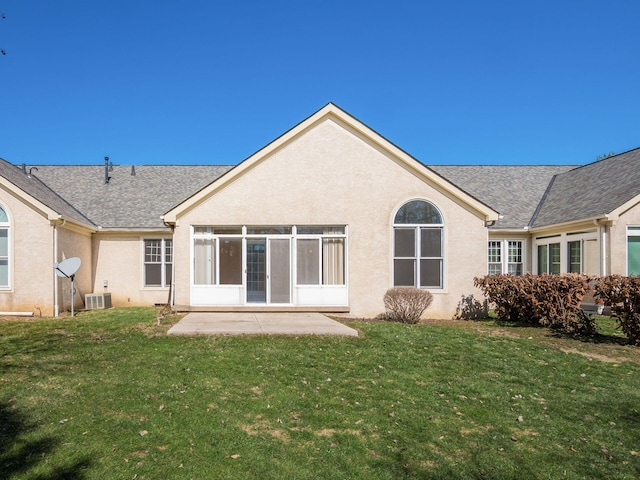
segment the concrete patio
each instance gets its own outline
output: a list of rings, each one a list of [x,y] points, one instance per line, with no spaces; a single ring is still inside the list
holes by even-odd
[[[183,335],[187,336],[206,335],[252,335],[256,334],[269,335],[319,335],[342,336],[359,336],[357,331],[319,313],[310,312],[196,312],[190,312],[168,331],[168,335]]]

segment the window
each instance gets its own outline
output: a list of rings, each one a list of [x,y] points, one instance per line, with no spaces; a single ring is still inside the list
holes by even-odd
[[[9,268],[10,264],[10,254],[9,241],[10,237],[9,233],[10,227],[8,215],[4,209],[0,206],[0,289],[9,288],[10,284],[9,274],[10,270]]]
[[[640,275],[640,226],[627,226],[627,275],[631,276],[634,275]]]
[[[490,241],[488,245],[488,274],[493,275],[502,274],[502,255],[501,257],[502,242],[498,241]]]
[[[145,287],[167,287],[171,284],[172,274],[172,266],[173,256],[171,239],[146,239],[144,242],[144,283]]]
[[[321,226],[316,227],[300,226],[297,229],[297,285],[345,285],[345,227]]]
[[[522,258],[523,242],[521,241],[508,241],[507,246],[508,246],[507,273],[514,275],[523,275],[523,262]]]
[[[393,274],[394,286],[411,286],[427,288],[443,288],[443,222],[441,212],[430,202],[419,200],[413,200],[400,207],[396,214],[394,221],[394,249]]]
[[[547,273],[556,274],[560,274],[560,243],[549,243],[551,244],[538,245],[537,251],[538,253],[538,274]]]
[[[523,246],[523,242],[519,240],[498,240],[488,242],[488,274],[491,275],[501,274],[522,275],[523,271],[523,261],[522,256]]]
[[[583,270],[582,265],[582,243],[579,239],[578,241],[572,241],[568,242],[568,253],[569,265],[568,272],[573,273],[582,273]]]
[[[194,285],[242,285],[242,226],[226,226],[224,227],[194,227]]]

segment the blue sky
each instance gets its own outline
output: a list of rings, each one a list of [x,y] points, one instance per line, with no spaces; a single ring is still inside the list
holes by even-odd
[[[5,19],[0,20],[0,46],[7,54],[0,56],[0,156],[13,164],[101,164],[105,155],[118,164],[236,164],[329,102],[333,102],[426,164],[576,164],[592,162],[598,155],[640,147],[640,2],[633,0],[444,1],[314,0],[197,1],[97,0],[0,0]]]

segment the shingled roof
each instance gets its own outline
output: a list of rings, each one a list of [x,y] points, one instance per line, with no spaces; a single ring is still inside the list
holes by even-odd
[[[105,166],[38,165],[37,177],[61,195],[72,205],[103,229],[146,229],[165,228],[160,216],[195,193],[232,168],[228,166],[214,165],[148,165],[124,166],[114,165],[112,171],[109,171],[110,180],[105,184]]]
[[[556,175],[569,171],[576,166],[531,166],[509,165],[488,165],[484,166],[472,165],[430,165],[429,167],[468,193],[500,213],[501,217],[491,229],[523,230],[529,223],[552,178]]]
[[[640,147],[633,150],[582,166],[557,175],[554,179],[542,201],[538,213],[531,223],[532,228],[587,219],[604,217],[640,194]]]
[[[495,230],[523,230],[526,226],[539,227],[604,216],[640,194],[640,148],[583,166],[455,165],[429,165],[428,167],[470,195],[501,214],[501,218],[491,228]],[[82,223],[108,229],[149,229],[164,228],[161,216],[217,179],[234,167],[218,165],[167,165],[113,166],[109,182],[105,184],[105,167],[100,165],[38,165],[31,176],[25,174],[21,169],[0,159],[0,175],[59,214]]]
[[[13,165],[0,158],[0,175],[10,182],[16,187],[31,197],[65,218],[91,227],[95,226],[89,219],[52,189],[35,176],[37,172],[36,168],[32,170],[33,175],[29,174],[21,168]]]

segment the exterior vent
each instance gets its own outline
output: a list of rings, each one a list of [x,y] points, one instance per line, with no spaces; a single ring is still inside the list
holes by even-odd
[[[111,293],[101,293],[99,294],[85,294],[85,305],[87,310],[112,308]]]

